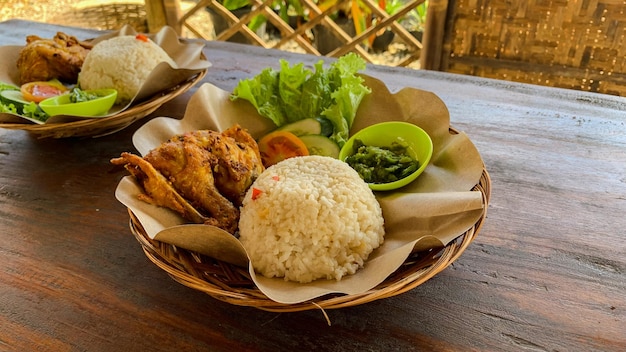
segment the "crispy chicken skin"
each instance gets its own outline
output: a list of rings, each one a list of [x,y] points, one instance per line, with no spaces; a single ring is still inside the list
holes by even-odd
[[[219,227],[231,233],[236,233],[239,217],[239,207],[247,190],[264,169],[256,142],[241,126],[236,125],[221,133],[208,130],[199,130],[176,136],[151,151],[143,158],[127,153],[122,153],[121,157],[110,160],[113,164],[124,165],[143,187],[146,193],[141,199],[153,204],[166,207],[176,211],[185,218],[195,223],[202,223]]]
[[[190,143],[197,144],[210,151],[214,158],[213,166],[216,189],[237,206],[241,205],[246,192],[253,182],[264,170],[257,144],[253,137],[239,126],[235,125],[221,133],[205,130],[195,131],[184,136]]]
[[[89,43],[80,41],[76,38],[59,31],[52,39],[44,39],[34,35],[30,35],[26,39],[27,44],[20,52],[17,62],[17,67],[20,75],[19,78],[21,84],[36,81],[47,81],[55,78],[67,83],[76,83],[85,58],[93,46]]]
[[[137,197],[145,202],[159,206],[167,207],[177,212],[185,218],[197,223],[203,223],[209,219],[200,213],[194,208],[175,190],[167,179],[162,175],[149,163],[140,157],[130,153],[122,153],[120,158],[112,159],[113,164],[125,165],[130,174],[135,177],[142,186],[146,194],[141,194]]]

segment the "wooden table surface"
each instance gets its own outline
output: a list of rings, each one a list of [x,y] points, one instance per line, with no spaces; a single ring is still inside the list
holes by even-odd
[[[227,304],[177,283],[147,259],[129,229],[127,209],[114,198],[114,190],[125,171],[111,167],[109,160],[124,151],[135,151],[130,137],[150,116],[115,134],[98,138],[38,139],[22,131],[0,130],[0,351],[267,351],[294,350],[365,351],[626,351],[626,254],[624,237],[626,222],[626,102],[623,98],[426,71],[369,66],[366,73],[385,81],[390,88],[414,87],[435,92],[449,107],[453,127],[466,132],[479,149],[492,179],[492,196],[485,225],[479,235],[459,259],[441,273],[407,293],[353,307],[326,311],[331,326],[319,309],[293,313],[276,313]],[[204,80],[227,90],[268,66],[278,67],[279,57],[294,62],[314,63],[320,58],[221,42],[206,42],[205,54],[213,64]],[[51,37],[58,29],[85,39],[98,34],[88,30],[13,20],[0,23],[0,45],[21,44],[28,33]],[[152,116],[181,117],[193,89],[158,109]]]

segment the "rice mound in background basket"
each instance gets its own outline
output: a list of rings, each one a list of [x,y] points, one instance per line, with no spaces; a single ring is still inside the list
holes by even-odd
[[[306,156],[286,159],[266,169],[252,185],[244,198],[239,225],[240,241],[248,253],[255,271],[266,277],[283,277],[287,281],[306,283],[318,279],[341,280],[342,276],[354,274],[364,263],[372,251],[381,245],[384,239],[384,221],[381,208],[372,191],[353,169],[345,163],[333,158],[318,156]]]
[[[151,40],[144,37],[139,38],[131,35],[124,35],[104,40],[95,45],[86,57],[78,77],[78,84],[82,90],[112,88],[118,91],[116,104],[126,104],[132,100],[155,67],[162,62],[166,62],[174,68],[178,67],[173,59],[158,45]]]

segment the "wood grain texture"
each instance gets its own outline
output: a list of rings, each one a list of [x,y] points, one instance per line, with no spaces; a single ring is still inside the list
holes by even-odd
[[[124,151],[134,151],[131,140],[134,130],[151,118],[144,119],[113,135],[97,138],[37,139],[21,131],[0,130],[0,351],[81,351],[279,351],[283,350],[386,351],[621,351],[626,349],[626,265],[624,239],[626,204],[626,104],[624,98],[436,72],[369,66],[366,73],[385,81],[392,90],[414,87],[435,92],[449,107],[453,127],[468,134],[481,153],[492,177],[492,195],[487,220],[479,236],[453,265],[424,284],[404,294],[355,307],[327,311],[331,327],[320,310],[279,314],[225,304],[175,282],[146,259],[128,227],[128,213],[112,194],[125,171],[109,165],[109,160]],[[213,64],[204,80],[227,90],[268,66],[278,67],[278,58],[313,64],[321,58],[222,42],[208,42],[204,53]],[[60,29],[85,39],[96,32],[20,21],[0,22],[0,45],[21,44],[27,34],[50,36]],[[182,117],[193,89],[154,112],[153,116]]]

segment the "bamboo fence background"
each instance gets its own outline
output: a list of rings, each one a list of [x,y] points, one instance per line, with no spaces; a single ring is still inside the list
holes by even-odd
[[[620,0],[506,0],[460,0],[438,1],[430,1],[429,14],[430,18],[426,33],[425,48],[422,53],[421,68],[565,88],[626,96],[626,1]]]

